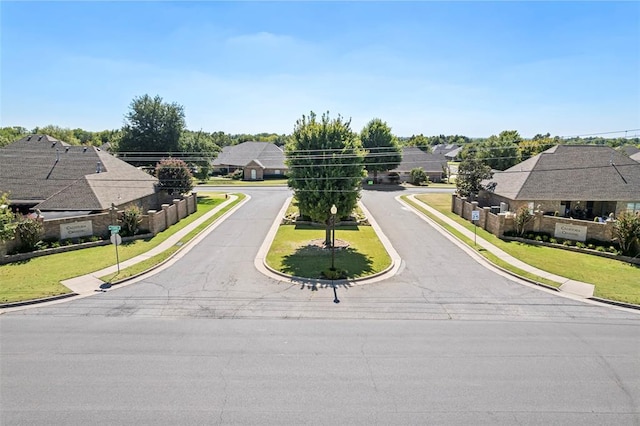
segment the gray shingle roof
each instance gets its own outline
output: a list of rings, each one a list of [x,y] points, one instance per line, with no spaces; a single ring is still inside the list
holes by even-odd
[[[417,147],[402,147],[402,160],[398,167],[391,171],[399,173],[402,172],[408,172],[415,168],[421,167],[426,172],[437,173],[443,171],[443,167],[446,167],[447,161],[444,155],[429,153],[423,151]]]
[[[630,155],[630,158],[640,163],[640,152],[639,152],[637,153],[636,153],[632,155]]]
[[[106,210],[113,203],[120,205],[154,193],[157,179],[95,147],[72,146],[45,135],[33,135],[21,139],[0,149],[0,191],[9,192],[12,202],[18,204],[34,204],[41,210]]]
[[[214,166],[227,166],[244,167],[254,160],[257,160],[264,168],[275,169],[286,169],[284,152],[281,148],[274,144],[265,142],[245,142],[234,146],[225,146],[213,163]]]
[[[495,184],[493,192],[512,200],[578,200],[601,201],[640,201],[640,163],[635,162],[628,157],[609,147],[590,145],[557,145],[502,172],[495,172],[492,179],[484,181],[485,185]]]
[[[433,145],[432,152],[435,154],[441,154],[443,155],[448,153],[459,148],[460,148],[460,146],[456,144],[439,144],[434,146]]]

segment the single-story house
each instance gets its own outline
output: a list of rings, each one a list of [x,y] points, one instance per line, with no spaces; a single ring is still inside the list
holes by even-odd
[[[497,206],[504,202],[509,211],[516,211],[523,206],[549,214],[580,219],[606,218],[612,213],[616,216],[625,211],[640,212],[640,164],[618,151],[607,146],[587,145],[557,145],[506,170],[494,172],[493,177],[482,182],[486,189],[481,191],[478,197],[479,205],[484,207]]]
[[[231,173],[239,169],[243,170],[243,180],[262,180],[268,177],[284,177],[287,171],[287,167],[285,164],[285,155],[283,150],[273,143],[261,142],[246,142],[231,146],[225,146],[213,162],[214,170],[224,173]]]
[[[388,183],[409,182],[411,170],[418,168],[422,168],[429,178],[430,182],[439,182],[444,179],[447,161],[444,155],[424,152],[418,147],[409,146],[402,148],[402,159],[398,167],[385,173],[378,173],[378,182],[383,183]],[[372,177],[372,173],[369,173],[370,177]]]
[[[0,149],[0,192],[9,193],[10,206],[23,214],[36,211],[42,214],[46,219],[85,215],[108,211],[114,204],[118,209],[134,204],[145,210],[158,208],[158,199],[156,185],[157,179],[102,150],[92,146],[73,146],[47,135],[34,134],[26,136]]]
[[[439,155],[443,155],[447,158],[452,160],[456,158],[461,150],[461,146],[456,144],[438,144],[433,146],[432,151],[435,154]]]

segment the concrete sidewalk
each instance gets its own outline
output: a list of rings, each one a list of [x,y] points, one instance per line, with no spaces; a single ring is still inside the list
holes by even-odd
[[[578,281],[568,279],[542,270],[529,265],[510,255],[481,237],[475,236],[473,232],[431,207],[417,199],[414,194],[408,197],[429,212],[470,239],[475,238],[477,245],[491,253],[503,261],[512,265],[522,270],[554,282],[561,284],[558,290],[574,295],[585,298],[593,297],[594,285]],[[424,219],[440,229],[440,226],[407,203],[399,195],[396,199]]]
[[[223,209],[239,197],[230,194],[229,199],[191,223],[175,233],[157,246],[147,252],[134,257],[125,261],[120,262],[120,270],[121,270],[151,258],[176,245],[182,238]],[[106,284],[98,278],[115,273],[119,270],[117,265],[114,265],[85,275],[62,281],[61,283],[79,296],[93,294],[97,291],[101,291],[101,287]],[[244,200],[204,230],[198,236],[187,243],[182,251],[186,252],[194,244],[210,231],[225,218],[247,201],[251,197],[247,196]]]

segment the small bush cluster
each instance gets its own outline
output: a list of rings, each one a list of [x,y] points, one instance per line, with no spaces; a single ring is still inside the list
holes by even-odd
[[[618,255],[623,254],[617,245],[604,245],[609,243],[593,239],[587,240],[586,242],[558,239],[546,233],[538,233],[528,232],[521,236],[517,235],[515,231],[505,232],[505,236],[518,237],[539,242],[547,242],[551,244],[560,244],[567,247],[573,247],[592,250],[600,252],[607,252]]]

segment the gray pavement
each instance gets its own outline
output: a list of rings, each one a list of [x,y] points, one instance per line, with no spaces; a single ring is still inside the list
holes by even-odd
[[[560,284],[560,290],[584,298],[588,298],[593,296],[595,286],[591,284],[569,279],[534,267],[510,255],[489,242],[483,238],[479,237],[469,230],[451,219],[437,210],[422,202],[412,194],[410,199],[421,206],[439,219],[455,229],[470,239],[476,241],[477,245],[493,254],[501,260],[521,270]],[[416,210],[416,213],[422,217],[427,222],[436,227],[440,226]],[[399,196],[396,199],[407,207],[412,208],[409,204],[405,203]]]
[[[279,189],[250,189],[250,200],[183,252],[181,259],[138,279],[133,285],[122,284],[89,297],[7,313],[0,316],[0,424],[66,425],[107,424],[171,425],[176,424],[383,424],[502,425],[525,424],[566,425],[640,425],[640,323],[637,312],[594,304],[579,297],[545,290],[496,270],[394,199],[398,193],[366,190],[362,200],[401,259],[394,277],[362,285],[346,283],[337,288],[341,303],[335,305],[331,287],[318,286],[314,289],[281,277],[266,276],[255,268],[255,259],[290,192]]]

